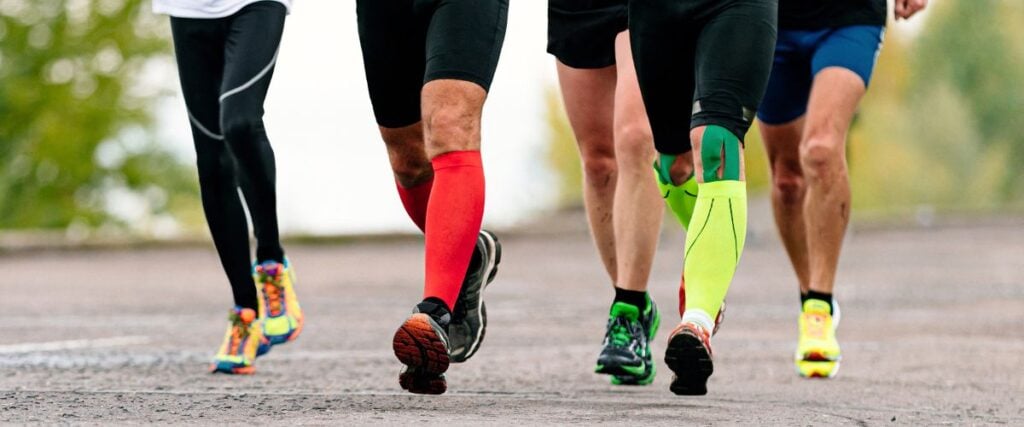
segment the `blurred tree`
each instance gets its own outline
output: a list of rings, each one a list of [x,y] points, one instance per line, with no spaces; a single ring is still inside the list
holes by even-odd
[[[172,223],[175,210],[195,207],[195,182],[187,167],[155,143],[150,108],[154,100],[164,95],[166,82],[144,82],[148,70],[166,63],[170,47],[162,21],[148,11],[148,0],[0,0],[0,229],[27,228],[86,230],[104,227],[148,233]]]
[[[966,182],[995,178],[995,203],[1003,204],[1024,198],[1024,176],[1019,170],[1024,161],[1024,123],[1019,118],[1024,106],[1024,45],[1024,3],[1017,1],[991,0],[936,2],[934,11],[915,47],[911,82],[909,86],[912,116],[922,124],[917,135],[930,143],[940,142],[940,149],[951,148],[945,155],[959,162],[958,169]],[[933,113],[936,107],[942,107],[942,100],[959,111],[940,117]],[[1005,161],[992,163],[1000,157]],[[969,128],[965,132],[956,128]]]

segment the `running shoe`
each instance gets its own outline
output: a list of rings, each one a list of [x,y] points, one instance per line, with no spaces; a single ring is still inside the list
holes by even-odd
[[[486,308],[482,294],[485,288],[494,280],[501,257],[501,244],[493,233],[483,229],[479,234],[474,253],[452,313],[452,319],[448,329],[451,348],[451,358],[453,363],[463,363],[477,352],[484,338],[487,324]]]
[[[253,374],[255,370],[253,365],[261,347],[269,348],[269,343],[263,334],[261,322],[257,321],[256,311],[248,308],[235,307],[229,311],[229,323],[225,338],[210,368],[212,373],[243,374]]]
[[[295,276],[287,258],[282,264],[275,261],[266,261],[254,267],[254,277],[261,294],[261,319],[265,335],[272,345],[279,345],[296,339],[303,329],[304,317],[294,289]]]
[[[621,302],[617,302],[612,305],[602,350],[599,356],[595,369],[595,373],[624,377],[633,377],[639,380],[648,380],[653,379],[654,371],[649,344],[650,338],[653,334],[645,327],[645,323],[649,324],[650,329],[656,329],[660,320],[653,302],[641,316],[639,308],[633,305]]]
[[[647,385],[654,381],[656,369],[649,343],[653,341],[660,325],[660,315],[653,300],[648,299],[649,303],[647,308],[644,313],[640,316],[639,320],[645,334],[647,345],[645,345],[645,354],[643,357],[645,368],[644,372],[639,375],[612,375],[611,382],[614,385]]]
[[[452,316],[440,301],[429,299],[418,304],[411,315],[396,332],[393,339],[393,350],[399,361],[405,365],[399,376],[399,384],[403,389],[415,394],[442,394],[448,389],[444,374],[450,365],[449,345],[447,331]]]
[[[674,374],[670,389],[674,393],[678,395],[707,395],[707,381],[713,372],[712,352],[710,344],[710,334],[705,328],[693,323],[681,323],[670,335],[665,361]]]
[[[815,299],[810,299],[804,302],[802,312],[798,322],[799,328],[799,339],[796,353],[794,358],[797,371],[802,377],[815,378],[829,378],[834,376],[838,371],[841,358],[840,348],[836,336],[836,322],[830,312],[830,306],[828,302]]]

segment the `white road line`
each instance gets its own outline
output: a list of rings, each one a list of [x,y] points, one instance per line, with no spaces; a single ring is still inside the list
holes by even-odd
[[[123,336],[119,337],[58,341],[35,343],[28,343],[8,345],[0,345],[0,355],[20,354],[42,352],[60,351],[84,349],[96,348],[117,347],[142,344],[150,342],[150,338],[145,336]]]

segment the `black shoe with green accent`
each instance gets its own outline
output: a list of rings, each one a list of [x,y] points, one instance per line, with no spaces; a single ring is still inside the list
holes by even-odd
[[[653,303],[649,304],[642,315],[638,307],[622,302],[617,302],[612,305],[602,351],[598,359],[595,373],[613,375],[612,384],[649,384],[654,378],[654,366],[649,345],[650,339],[658,327],[659,317],[657,310]]]
[[[613,375],[610,382],[614,385],[647,385],[652,383],[655,377],[656,370],[649,344],[654,341],[655,336],[660,325],[660,316],[655,302],[648,297],[648,306],[644,313],[640,316],[639,320],[646,334],[648,344],[646,347],[646,355],[644,359],[646,366],[644,373],[640,375]]]

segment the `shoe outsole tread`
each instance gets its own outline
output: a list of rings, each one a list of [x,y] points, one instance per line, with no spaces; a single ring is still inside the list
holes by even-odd
[[[711,355],[700,338],[686,330],[682,330],[670,339],[666,353],[665,362],[675,375],[669,390],[678,395],[707,395],[707,381],[713,372],[713,364]]]
[[[446,392],[446,381],[443,375],[449,367],[451,362],[446,345],[433,326],[431,320],[427,314],[417,313],[409,317],[396,332],[393,339],[393,352],[400,362],[408,366],[407,370],[400,375],[399,382],[402,387],[410,392],[422,394],[440,394]]]

